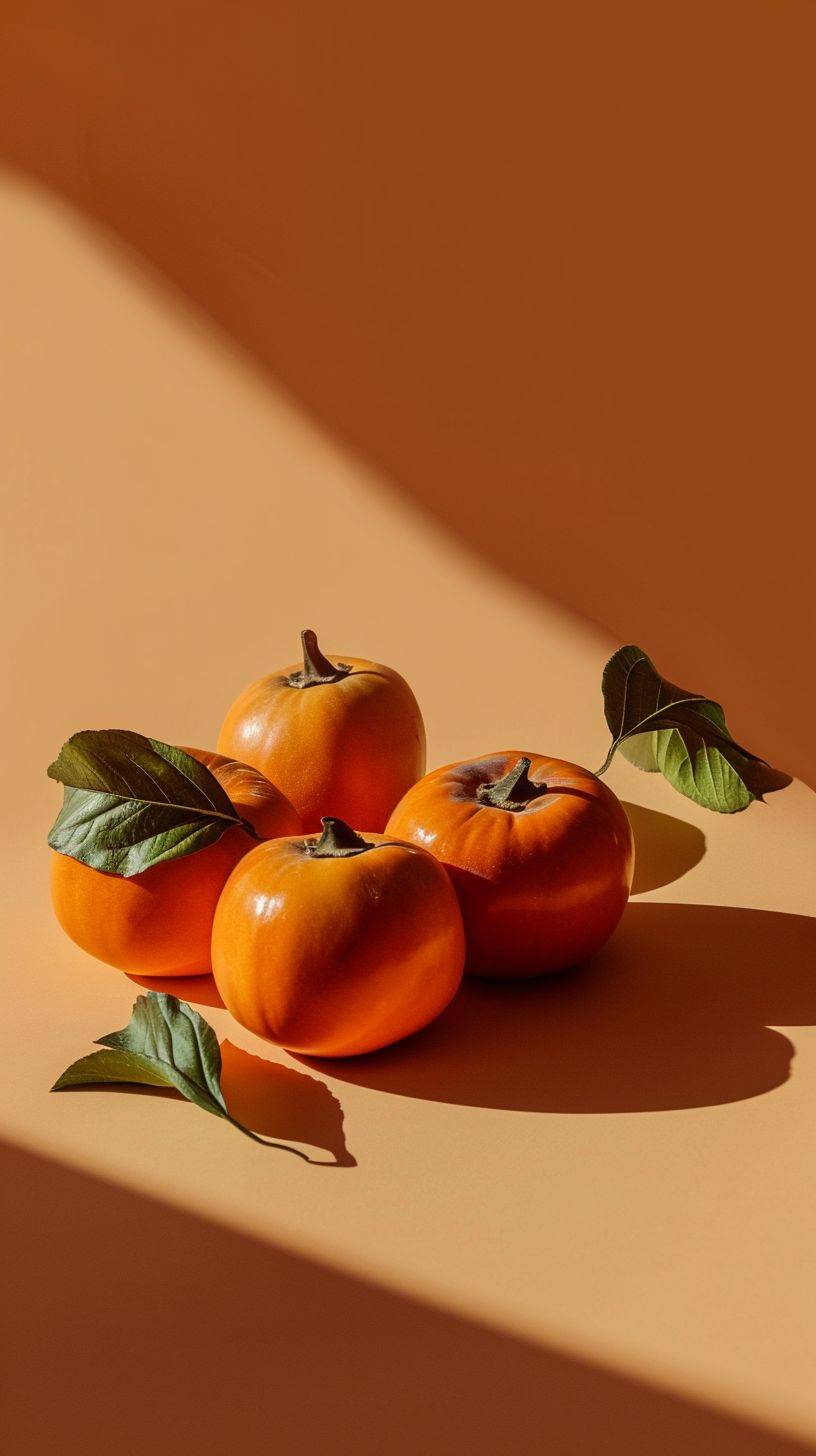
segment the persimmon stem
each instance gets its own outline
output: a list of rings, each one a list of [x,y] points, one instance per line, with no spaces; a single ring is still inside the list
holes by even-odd
[[[513,812],[517,812],[524,809],[530,801],[543,795],[547,790],[546,784],[533,782],[528,776],[532,761],[529,757],[521,756],[505,776],[496,782],[482,784],[477,791],[477,797],[480,803]]]
[[[311,629],[304,629],[301,633],[301,639],[303,659],[303,669],[290,675],[288,679],[289,685],[298,688],[306,688],[316,685],[335,683],[350,673],[352,669],[348,664],[334,664],[324,655],[319,646],[316,633]]]
[[[321,821],[323,828],[322,837],[314,844],[309,846],[310,856],[318,858],[332,858],[347,857],[362,853],[375,847],[360,836],[344,821],[335,817],[324,817]]]

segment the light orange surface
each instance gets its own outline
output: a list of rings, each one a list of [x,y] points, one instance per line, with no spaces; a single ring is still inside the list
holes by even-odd
[[[66,735],[81,727],[126,726],[175,742],[212,743],[226,707],[243,685],[292,655],[302,625],[320,628],[326,649],[366,654],[405,673],[425,712],[432,765],[514,741],[594,767],[605,755],[599,672],[615,641],[487,568],[344,453],[127,256],[53,200],[8,176],[0,194],[4,243],[1,462],[7,512],[4,826],[5,974],[0,1125],[9,1143],[6,1200],[16,1250],[8,1275],[16,1311],[8,1349],[22,1369],[10,1382],[12,1434],[70,1443],[84,1421],[101,1451],[106,1419],[142,1431],[150,1392],[154,1441],[196,1432],[196,1450],[254,1449],[264,1433],[296,1452],[332,1441],[335,1451],[496,1451],[495,1421],[516,1450],[548,1431],[557,1452],[660,1451],[777,1452],[816,1439],[814,1388],[813,1141],[816,1071],[813,887],[816,798],[800,783],[734,819],[705,814],[659,781],[618,762],[608,781],[630,805],[640,856],[632,905],[606,953],[582,976],[522,989],[472,984],[430,1032],[379,1058],[307,1066],[241,1030],[216,1003],[203,1009],[224,1041],[230,1104],[345,1167],[326,1171],[259,1147],[178,1099],[103,1092],[48,1096],[52,1080],[103,1033],[125,1024],[137,986],[74,948],[50,915],[45,837],[60,797],[44,770]],[[192,999],[215,1000],[207,981],[178,988]]]

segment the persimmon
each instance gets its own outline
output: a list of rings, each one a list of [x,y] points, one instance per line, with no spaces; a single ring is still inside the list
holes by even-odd
[[[152,977],[209,974],[212,923],[218,898],[231,871],[256,842],[243,828],[230,827],[215,843],[127,878],[95,869],[64,853],[52,852],[51,869],[52,899],[57,918],[69,937],[93,956],[124,971]],[[299,816],[283,794],[255,769],[216,753],[186,747],[184,751],[203,763],[223,786],[236,809],[262,839],[299,831]]]
[[[425,731],[419,706],[407,682],[393,669],[358,657],[329,660],[320,650],[314,631],[302,632],[303,661],[261,678],[242,693],[227,713],[218,740],[218,750],[253,765],[278,785],[298,810],[306,832],[317,832],[323,817],[337,816],[366,830],[382,831],[392,809],[408,788],[423,775],[425,767]]]
[[[467,971],[483,976],[526,977],[562,970],[593,955],[614,931],[628,900],[634,865],[633,836],[624,810],[614,793],[591,772],[566,761],[508,750],[441,768],[427,775],[407,793],[391,815],[386,832],[422,846],[445,864],[459,897],[467,938]]]
[[[213,925],[212,964],[218,989],[231,1014],[248,1029],[295,1052],[320,1056],[352,1056],[380,1048],[420,1030],[450,1003],[462,978],[465,942],[460,910],[450,880],[438,861],[418,847],[375,832],[359,835],[335,817],[325,817],[322,836],[280,838],[254,848],[234,869],[219,900]]]

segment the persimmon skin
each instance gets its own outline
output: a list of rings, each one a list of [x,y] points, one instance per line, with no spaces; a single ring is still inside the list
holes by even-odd
[[[294,688],[287,680],[303,668],[299,663],[257,680],[239,696],[228,711],[218,738],[218,750],[255,766],[281,788],[299,812],[306,833],[318,832],[323,816],[335,816],[363,830],[381,832],[395,804],[425,771],[426,739],[420,708],[407,682],[394,669],[360,658],[332,653],[333,659],[349,666],[352,670],[338,681]]]
[[[381,1048],[420,1030],[446,1008],[460,985],[464,961],[464,932],[455,893],[444,870],[433,857],[418,849],[366,831],[365,839],[376,847],[346,859],[313,858],[302,838],[279,839],[257,847],[234,869],[220,898],[213,925],[212,964],[218,990],[233,1017],[250,1030],[297,1053],[323,1057],[353,1056]]]
[[[458,893],[467,939],[466,972],[488,977],[526,978],[559,971],[580,963],[599,950],[617,926],[629,897],[634,866],[634,843],[626,813],[614,793],[592,773],[576,765],[540,755],[506,751],[440,768],[426,776],[406,794],[391,816],[387,832],[423,846],[444,864]],[[479,803],[479,786],[501,780],[523,755],[531,760],[530,780],[546,784],[546,792],[516,812]]]
[[[240,827],[229,828],[217,842],[193,853],[153,867],[128,879],[97,870],[61,853],[51,852],[51,898],[60,925],[72,940],[91,955],[127,973],[155,977],[204,975],[210,972],[210,947],[212,923],[219,895],[234,866],[257,842]],[[234,806],[262,837],[298,832],[299,816],[280,791],[254,769],[209,751],[186,748],[186,752],[207,766],[227,792]]]

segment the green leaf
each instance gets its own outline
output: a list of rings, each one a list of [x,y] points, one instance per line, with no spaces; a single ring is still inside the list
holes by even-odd
[[[172,1086],[164,1074],[153,1066],[148,1060],[126,1052],[110,1050],[104,1050],[87,1055],[70,1065],[54,1085],[51,1091],[60,1091],[75,1087],[92,1085],[128,1083],[168,1088]]]
[[[613,739],[599,774],[605,773],[617,749],[638,768],[648,772],[661,772],[678,791],[707,809],[722,813],[739,812],[768,792],[783,788],[792,781],[789,775],[775,769],[734,741],[729,732],[721,706],[703,695],[685,690],[664,679],[642,649],[632,645],[620,648],[606,664],[602,681],[605,717]]]
[[[166,993],[150,992],[136,999],[131,1020],[124,1029],[99,1038],[98,1044],[139,1060],[198,1106],[219,1116],[227,1116],[227,1111],[220,1087],[221,1057],[218,1042],[213,1030],[200,1014],[187,1004]]]
[[[231,827],[240,826],[257,838],[253,829],[237,812],[219,781],[202,763],[180,749],[126,730],[86,730],[73,735],[63,746],[47,773],[65,786],[64,803],[47,841],[54,849],[96,869],[128,878],[163,862],[195,852],[217,841]]]
[[[137,998],[129,1024],[123,1029],[99,1038],[97,1043],[106,1050],[91,1054],[74,1063],[62,1075],[52,1090],[62,1090],[71,1086],[110,1082],[134,1082],[174,1088],[195,1105],[220,1117],[229,1115],[220,1088],[221,1055],[216,1036],[207,1022],[189,1005],[166,993],[149,992]]]
[[[52,1091],[62,1091],[81,1086],[131,1083],[172,1088],[201,1109],[226,1120],[257,1143],[291,1152],[307,1162],[313,1161],[298,1149],[259,1137],[230,1115],[220,1087],[221,1053],[215,1033],[203,1017],[188,1004],[169,994],[151,992],[136,998],[130,1022],[125,1028],[102,1037],[97,1042],[104,1050],[85,1056],[68,1067],[53,1086]]]

